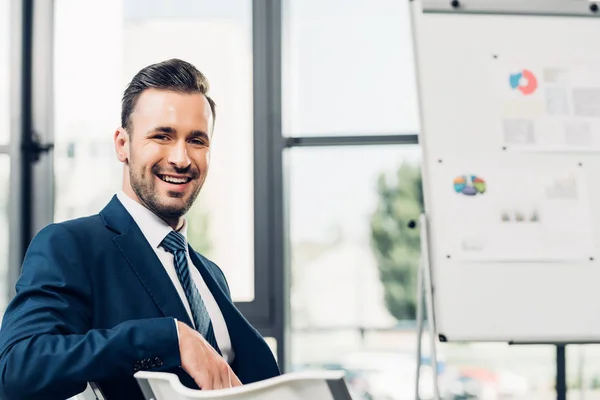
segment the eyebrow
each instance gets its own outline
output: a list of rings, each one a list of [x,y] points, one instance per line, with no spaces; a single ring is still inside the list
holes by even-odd
[[[162,132],[160,133],[172,134],[178,132],[174,128],[167,126],[160,126],[154,128],[149,131],[148,130],[148,135],[153,133]],[[197,137],[202,137],[206,139],[209,139],[209,135],[205,132],[201,130],[193,130],[188,133],[188,136]]]
[[[160,127],[156,127],[150,130],[148,133],[160,132],[165,133],[176,133],[176,130],[173,128],[166,126],[158,126]]]

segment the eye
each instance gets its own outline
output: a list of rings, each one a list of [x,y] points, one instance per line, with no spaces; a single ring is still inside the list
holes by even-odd
[[[159,135],[155,135],[153,138],[160,141],[164,141],[169,139],[170,138],[166,135],[160,134]]]
[[[197,138],[193,138],[188,141],[192,144],[201,146],[206,144],[204,139]]]

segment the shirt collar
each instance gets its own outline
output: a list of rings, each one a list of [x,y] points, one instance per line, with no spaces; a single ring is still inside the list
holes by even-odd
[[[116,194],[118,199],[130,214],[140,229],[152,248],[158,248],[163,240],[173,229],[164,221],[146,207],[130,197],[122,191],[121,191]],[[183,226],[177,231],[183,235],[187,243],[187,222],[184,217]]]

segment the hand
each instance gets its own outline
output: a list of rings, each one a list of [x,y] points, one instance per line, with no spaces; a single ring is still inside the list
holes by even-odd
[[[179,348],[182,368],[193,378],[198,386],[204,390],[209,390],[227,388],[243,385],[224,359],[219,354],[199,333],[180,321],[177,322],[179,333]]]

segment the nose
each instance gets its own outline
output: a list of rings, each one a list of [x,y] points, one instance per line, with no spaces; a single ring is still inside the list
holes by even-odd
[[[178,169],[184,169],[190,166],[191,161],[188,155],[186,144],[185,140],[181,140],[173,144],[169,150],[168,161],[171,165]]]

